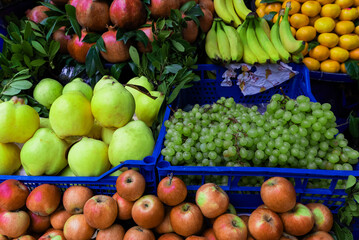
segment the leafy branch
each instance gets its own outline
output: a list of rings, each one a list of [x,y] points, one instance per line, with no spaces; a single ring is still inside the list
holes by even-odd
[[[344,206],[340,208],[338,213],[341,224],[342,223],[348,226],[350,225],[354,217],[359,217],[359,182],[357,182],[357,180],[354,176],[350,175],[346,183],[346,187],[345,192],[347,193],[347,197]]]

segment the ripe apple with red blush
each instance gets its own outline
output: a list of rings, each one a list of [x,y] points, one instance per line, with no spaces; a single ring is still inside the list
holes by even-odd
[[[127,200],[119,196],[117,192],[113,195],[113,199],[117,202],[118,210],[118,219],[123,220],[130,220],[132,217],[132,209],[134,202],[130,201]]]
[[[29,230],[36,233],[42,233],[46,231],[51,225],[50,220],[50,216],[40,216],[30,211],[28,211],[28,214],[30,218],[30,225]]]
[[[108,228],[104,229],[98,231],[96,238],[96,240],[108,240],[119,239],[123,239],[123,238],[125,234],[125,229],[119,224],[114,224]]]
[[[17,180],[13,179],[9,179],[4,181],[0,184],[0,208],[4,210],[10,211],[17,210],[24,206],[26,202],[26,200],[29,194],[29,190],[28,189],[24,184]]]
[[[217,239],[214,232],[213,228],[208,228],[203,232],[203,236],[207,238],[207,240],[217,240]]]
[[[24,211],[19,211],[15,212],[3,211],[5,212],[0,212],[0,234],[7,236],[11,238],[15,238],[19,237],[24,234],[27,230],[30,224],[30,218],[28,214]]]
[[[136,224],[144,228],[150,229],[153,228],[157,227],[163,220],[165,215],[165,210],[163,205],[159,198],[154,195],[144,195],[144,196],[138,199],[134,204],[132,208],[132,217]]]
[[[314,217],[312,213],[309,208],[308,208],[304,205],[300,203],[297,203],[293,209],[287,212],[281,214],[280,216],[282,220],[284,228],[284,231],[289,234],[295,236],[302,236],[310,232],[312,229],[314,225]]]
[[[145,179],[142,174],[132,169],[123,172],[119,175],[116,181],[116,189],[119,196],[129,201],[135,201],[140,198],[143,194],[145,190],[146,183]]]
[[[72,186],[65,190],[65,191],[63,195],[63,203],[65,210],[71,214],[79,214],[83,213],[83,208],[88,199],[89,199],[93,196],[93,192],[90,188],[83,186]]]
[[[51,184],[42,184],[31,191],[27,198],[26,203],[26,207],[32,212],[38,215],[43,216],[48,216],[52,214],[57,208],[58,207],[61,200],[61,193],[60,189],[56,186]]]
[[[179,178],[171,174],[171,175],[164,178],[159,182],[157,189],[157,195],[162,202],[169,206],[175,206],[182,202],[186,199],[187,195],[187,188],[184,182]]]
[[[160,240],[183,240],[183,237],[180,236],[175,233],[166,233],[162,235],[157,239]]]
[[[334,239],[329,233],[322,231],[319,231],[315,232],[305,237],[303,240],[334,240]]]
[[[62,230],[54,229],[50,229],[44,233],[38,240],[52,240],[50,239],[57,240],[66,240],[64,234]]]
[[[123,240],[135,240],[139,239],[144,240],[155,240],[155,237],[152,231],[148,229],[140,227],[141,226],[135,226],[129,229],[128,229],[123,238]]]
[[[173,207],[170,213],[170,221],[174,232],[182,236],[187,237],[194,234],[198,233],[202,228],[203,222],[203,216],[201,211],[199,207],[195,204],[187,202],[184,202],[174,207]]]
[[[153,230],[159,234],[169,233],[173,232],[173,229],[170,220],[170,214],[171,208],[169,207],[165,207],[165,217],[164,217],[162,222]]]
[[[281,236],[283,232],[283,224],[280,218],[276,213],[271,210],[262,208],[253,211],[250,216],[248,222],[248,228],[250,233],[255,239],[260,240],[275,239],[279,239]]]
[[[72,216],[72,214],[71,214],[65,210],[61,209],[58,210],[54,212],[54,213],[50,215],[50,220],[51,226],[55,229],[62,230],[64,226],[64,225],[68,218]]]
[[[227,213],[216,218],[216,219],[213,225],[213,228],[216,238],[220,239],[247,239],[248,233],[247,227],[242,219],[238,216],[233,214]]]
[[[96,230],[90,226],[87,222],[85,217],[84,214],[75,214],[77,215],[72,215],[65,223],[63,232],[66,239],[67,240],[86,240],[91,239],[91,238]]]
[[[314,216],[315,223],[314,224],[314,230],[317,231],[323,231],[328,232],[332,229],[333,223],[333,215],[329,208],[326,206],[320,203],[310,203],[305,205],[310,209]]]
[[[184,240],[207,240],[207,238],[202,236],[199,236],[193,235],[188,237]]]
[[[299,239],[294,236],[288,234],[284,232],[283,233],[280,239],[278,240],[297,240]]]

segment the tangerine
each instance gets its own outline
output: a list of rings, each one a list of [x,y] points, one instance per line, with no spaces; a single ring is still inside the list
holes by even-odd
[[[342,9],[340,14],[339,19],[342,20],[352,21],[358,18],[358,12],[357,8],[353,7],[355,8],[348,8]]]
[[[263,16],[264,18],[265,12],[266,5],[264,4],[262,5],[260,5],[256,10],[257,15],[262,18]]]
[[[309,57],[305,57],[303,60],[303,62],[310,71],[316,71],[320,69],[320,62],[317,60],[313,58]]]
[[[340,15],[341,11],[341,9],[339,5],[337,4],[326,4],[328,5],[324,5],[321,10],[321,16],[323,17],[327,17],[336,18]]]
[[[323,6],[327,4],[333,3],[335,0],[316,0]]]
[[[262,3],[261,2],[261,1],[262,0],[255,0],[255,5],[257,9]]]
[[[358,35],[359,35],[359,26],[356,26],[354,30],[354,33]]]
[[[359,61],[359,48],[358,48],[351,50],[349,53],[349,58],[355,60]]]
[[[341,63],[340,67],[340,71],[343,73],[347,73],[345,66],[345,63]]]
[[[359,36],[355,34],[344,34],[346,35],[342,35],[339,39],[339,46],[347,50],[352,50],[359,47]]]
[[[301,10],[302,14],[307,15],[309,17],[313,17],[317,15],[321,12],[321,6],[319,2],[315,1],[308,1],[304,3],[303,3],[301,7]]]
[[[297,40],[302,40],[308,42],[313,40],[316,36],[316,31],[314,27],[310,26],[305,26],[300,28],[296,31],[296,35],[295,35]]]
[[[318,15],[314,17],[310,17],[309,20],[309,24],[307,25],[311,26],[314,26],[315,21],[320,18],[320,15]]]
[[[275,2],[277,3],[272,3],[267,5],[265,8],[265,14],[269,14],[271,12],[276,12],[278,13],[280,11],[281,7],[281,3]]]
[[[340,35],[348,34],[354,31],[355,27],[354,23],[351,21],[339,21],[338,23],[337,21],[335,28],[335,32]]]
[[[314,26],[317,31],[317,32],[322,33],[331,32],[335,27],[335,22],[332,18],[328,17],[321,17],[315,21]]]
[[[299,12],[301,8],[301,6],[299,2],[294,0],[285,0],[282,5],[282,9],[283,8],[285,9],[287,2],[291,2],[291,7],[289,13],[289,15],[292,15]]]
[[[297,14],[293,14],[290,18],[290,25],[295,28],[297,29],[301,27],[306,26],[309,24],[309,20],[308,16],[305,15],[300,13],[295,13]]]
[[[344,49],[340,47],[335,47],[331,49],[330,50],[330,59],[337,61],[341,63],[345,62],[349,57],[349,53],[348,50]]]
[[[340,71],[340,63],[334,60],[326,60],[322,62],[320,66],[320,70],[323,72],[334,73],[336,73]]]
[[[296,29],[291,26],[290,28],[291,30],[291,32],[292,34],[294,38],[296,34]]]
[[[354,0],[354,4],[353,5],[357,7],[359,6],[359,0]]]
[[[303,56],[306,56],[308,53],[308,46],[309,46],[307,42],[305,42],[305,48],[301,51],[303,52],[301,52]]]
[[[337,34],[333,33],[323,33],[319,35],[317,39],[320,44],[329,48],[335,47],[339,42],[339,38]]]
[[[354,0],[336,0],[335,3],[339,5],[342,9],[351,7],[354,3]]]
[[[323,61],[330,57],[330,52],[329,50],[326,46],[320,45],[318,45],[309,51],[309,56],[319,61]]]

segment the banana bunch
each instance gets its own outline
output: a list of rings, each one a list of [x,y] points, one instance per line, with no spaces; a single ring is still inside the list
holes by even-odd
[[[214,0],[214,8],[217,14],[224,22],[237,28],[251,11],[247,7],[244,2],[244,0]]]
[[[222,20],[217,18],[215,19],[211,28],[207,34],[205,44],[205,50],[208,57],[212,60],[216,62],[230,63],[231,62],[239,62],[242,60],[243,52],[243,48],[240,39],[239,35],[234,27],[225,24]]]

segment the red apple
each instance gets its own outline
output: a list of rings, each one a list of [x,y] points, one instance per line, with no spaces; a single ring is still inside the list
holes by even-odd
[[[50,229],[42,235],[38,240],[52,240],[50,239],[57,240],[66,240],[64,234],[62,230],[52,229]]]
[[[174,232],[182,236],[186,237],[197,233],[201,230],[203,223],[203,216],[201,211],[199,207],[192,203],[184,202],[174,207],[173,207],[170,213],[170,221]]]
[[[264,203],[267,207],[273,211],[280,213],[286,212],[294,208],[296,201],[296,194],[295,189],[292,183],[286,179],[282,177],[272,177],[263,183],[260,191],[261,197]]]
[[[258,205],[257,209],[263,208],[266,209],[270,209],[264,204],[263,204],[259,206]]]
[[[315,232],[305,237],[303,240],[334,240],[334,239],[329,233],[322,231],[317,231],[319,232]]]
[[[63,203],[65,210],[69,212],[71,214],[78,214],[83,213],[83,208],[87,200],[91,198],[93,195],[93,191],[90,189],[86,187],[82,186],[72,186],[67,189],[66,190],[63,195]]]
[[[117,217],[118,213],[117,204],[115,200],[109,196],[103,195],[96,195],[88,200],[85,204],[84,208],[84,215],[87,222],[91,227],[99,229],[105,229],[109,227],[113,224]]]
[[[55,211],[50,217],[50,222],[53,228],[55,229],[62,230],[64,226],[65,223],[70,216],[71,218],[71,214],[65,210],[60,210],[62,209]]]
[[[24,234],[27,230],[30,224],[30,218],[28,214],[24,211],[13,212],[3,211],[5,212],[0,212],[0,234],[7,236],[11,238],[15,238],[19,237]]]
[[[248,231],[246,226],[243,220],[238,216],[233,214],[227,213],[222,215],[217,218],[216,219],[213,225],[213,229],[216,237],[217,238],[221,240],[228,239],[246,239],[248,234]]]
[[[157,195],[162,202],[170,206],[175,206],[179,204],[185,200],[187,196],[187,188],[184,182],[179,178],[175,176],[171,175],[164,178],[159,182],[157,189]]]
[[[131,228],[125,233],[123,240],[140,240],[138,239],[145,240],[155,240],[155,237],[151,230],[146,229],[139,226],[135,226]]]
[[[28,189],[24,184],[17,180],[11,179],[7,179],[9,180],[6,180],[0,184],[0,208],[4,210],[11,211],[19,209],[24,206],[26,202],[26,198],[27,198],[29,194],[29,190]]]
[[[196,202],[201,211],[205,217],[210,218],[214,218],[224,213],[225,213],[228,208],[229,204],[229,198],[225,191],[222,189],[217,185],[213,183],[208,183],[204,184],[197,190],[196,195]]]
[[[184,240],[207,240],[207,238],[202,236],[197,236],[193,235],[188,237]]]
[[[13,240],[36,240],[36,238],[30,235],[24,235],[22,236],[21,236]]]
[[[117,193],[123,198],[129,201],[135,201],[140,198],[143,194],[145,190],[145,188],[146,182],[144,177],[138,172],[134,170],[130,169],[123,172],[119,175],[116,181],[116,185]]]
[[[124,228],[119,224],[113,224],[112,226],[106,229],[103,229],[97,232],[96,240],[111,240],[118,239],[120,240],[124,238],[125,232]]]
[[[165,216],[163,220],[155,229],[156,232],[160,234],[169,233],[173,232],[173,229],[170,222],[170,213],[171,209],[170,207],[166,207],[165,210]]]
[[[167,233],[162,235],[157,239],[160,240],[183,240],[183,238],[175,233]]]
[[[61,200],[61,194],[60,190],[57,186],[49,184],[42,184],[31,191],[26,201],[26,207],[32,212],[38,215],[43,216],[48,216],[54,212],[57,208]]]
[[[310,232],[312,229],[314,225],[314,217],[312,213],[309,208],[308,208],[304,205],[300,203],[297,203],[293,209],[285,213],[281,213],[281,217],[284,227],[284,231],[289,234],[291,235],[298,236],[302,236]]]
[[[117,202],[118,210],[118,219],[123,220],[130,220],[132,217],[132,209],[134,202],[129,201],[119,196],[117,192],[113,195],[113,199]]]
[[[317,231],[322,231],[329,232],[331,229],[333,225],[333,215],[328,207],[320,203],[310,203],[306,205],[309,209],[310,209],[314,216],[315,221],[314,226],[314,230]]]
[[[262,208],[258,209],[257,209],[252,212],[249,218],[248,224],[248,228],[250,233],[255,239],[260,240],[279,239],[281,236],[283,232],[283,226],[282,222],[280,218],[276,213],[271,210]]]
[[[66,221],[66,222],[64,226],[64,230],[63,230],[65,238],[68,240],[86,240],[90,239],[93,235],[95,231],[95,229],[90,226],[87,222],[84,215],[82,214],[77,214],[72,216]]]
[[[135,202],[132,208],[132,217],[136,224],[144,228],[149,228],[147,229],[153,228],[157,226],[163,221],[165,213],[165,210],[163,205],[159,198],[154,195],[145,195],[139,199]]]
[[[214,232],[213,228],[209,228],[205,230],[203,234],[203,236],[207,238],[207,240],[217,240],[217,239]]]
[[[40,216],[30,211],[28,211],[28,215],[30,216],[30,227],[29,229],[33,232],[38,233],[42,233],[46,231],[50,226],[50,216]]]
[[[278,240],[297,240],[299,239],[294,236],[288,234],[284,232],[283,233],[280,239]]]

